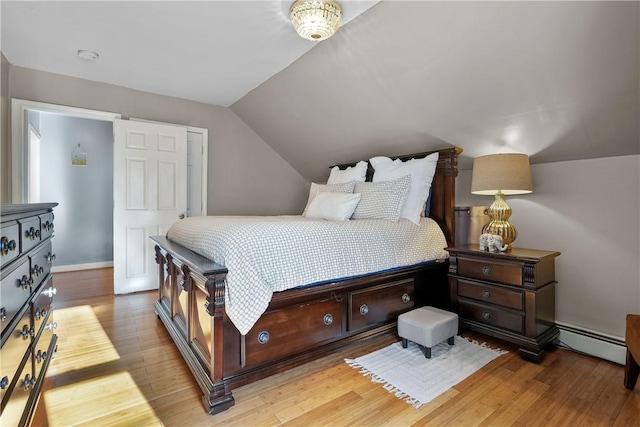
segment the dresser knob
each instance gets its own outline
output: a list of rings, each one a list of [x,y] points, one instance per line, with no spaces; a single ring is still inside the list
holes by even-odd
[[[7,311],[5,307],[1,307],[0,310],[0,321],[2,321],[6,320],[7,316]]]
[[[484,311],[482,312],[482,316],[486,321],[490,320],[492,316],[490,311]]]
[[[9,382],[9,378],[6,376],[4,376],[0,381],[0,389],[4,389],[3,390],[8,386]]]
[[[492,297],[492,293],[488,290],[484,290],[483,293],[483,297],[486,299],[490,299]]]
[[[331,325],[333,322],[333,316],[330,314],[325,314],[323,318],[323,321],[325,325]]]
[[[48,310],[44,309],[37,308],[34,314],[35,319],[38,320],[45,317],[47,313],[47,311]]]
[[[23,381],[22,380],[22,385],[24,388],[27,391],[31,389],[35,383],[36,380],[29,375],[31,374],[26,374],[26,375]]]
[[[33,328],[29,328],[27,325],[23,325],[23,326],[19,334],[22,336],[23,340],[27,340],[28,339],[32,336],[34,332]]]
[[[492,271],[491,267],[487,266],[484,266],[482,269],[483,274],[488,277],[489,276],[491,276],[492,272]]]
[[[403,303],[407,303],[411,301],[411,298],[408,293],[404,293],[401,298]]]
[[[267,331],[263,331],[259,333],[258,338],[258,342],[261,344],[265,344],[269,341],[270,337],[269,333]]]
[[[369,311],[369,309],[367,305],[366,304],[362,304],[359,310],[361,315],[367,315]]]
[[[57,294],[57,289],[53,287],[49,287],[43,291],[44,292],[42,293],[51,298],[55,295]]]
[[[51,322],[48,324],[44,326],[46,327],[43,327],[51,332],[53,332],[53,330],[57,328],[57,323],[55,322]]]
[[[38,350],[38,351],[35,357],[38,364],[39,363],[40,363],[46,359],[47,355],[46,351],[44,351]]]
[[[46,257],[47,262],[50,264],[56,259],[56,255],[49,252]]]
[[[24,291],[28,290],[29,286],[33,284],[33,278],[23,275],[21,279],[18,280],[18,284]]]

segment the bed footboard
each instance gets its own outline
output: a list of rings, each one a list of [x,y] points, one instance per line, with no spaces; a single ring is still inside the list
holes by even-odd
[[[268,308],[247,335],[241,335],[226,315],[224,309],[225,282],[227,269],[163,237],[154,237],[159,284],[159,294],[155,306],[156,313],[169,332],[203,392],[203,402],[209,413],[216,414],[234,405],[232,389],[300,365],[328,354],[339,348],[376,335],[395,332],[397,316],[415,307],[427,304],[443,307],[448,303],[447,279],[448,261],[434,263],[301,289],[293,289],[275,294]]]

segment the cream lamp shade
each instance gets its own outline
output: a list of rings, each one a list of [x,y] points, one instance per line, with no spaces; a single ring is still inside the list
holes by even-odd
[[[516,229],[507,221],[513,212],[504,199],[505,195],[527,194],[532,192],[532,185],[529,158],[526,154],[506,153],[483,156],[474,159],[471,189],[472,194],[483,195],[495,195],[495,200],[487,210],[487,214],[492,220],[483,228],[483,233],[497,234],[503,238],[505,244],[510,246],[517,236]]]

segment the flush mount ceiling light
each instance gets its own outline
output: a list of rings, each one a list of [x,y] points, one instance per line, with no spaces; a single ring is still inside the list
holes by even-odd
[[[324,40],[330,37],[336,32],[340,25],[341,21],[341,8],[336,2],[329,0],[297,0],[292,6],[290,10],[290,17],[294,27],[300,36],[306,39],[316,41]]]
[[[77,53],[77,57],[84,60],[89,61],[94,61],[98,60],[99,56],[97,52],[86,50],[78,50]]]

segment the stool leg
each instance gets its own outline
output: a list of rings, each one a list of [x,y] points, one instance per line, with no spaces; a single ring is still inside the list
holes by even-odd
[[[454,336],[453,336],[449,338],[448,339],[448,344],[450,345],[454,345]]]
[[[425,357],[429,359],[431,358],[431,348],[425,346],[424,353],[425,351]]]
[[[407,348],[408,344],[408,340],[404,338],[402,338],[402,346],[403,348]]]

